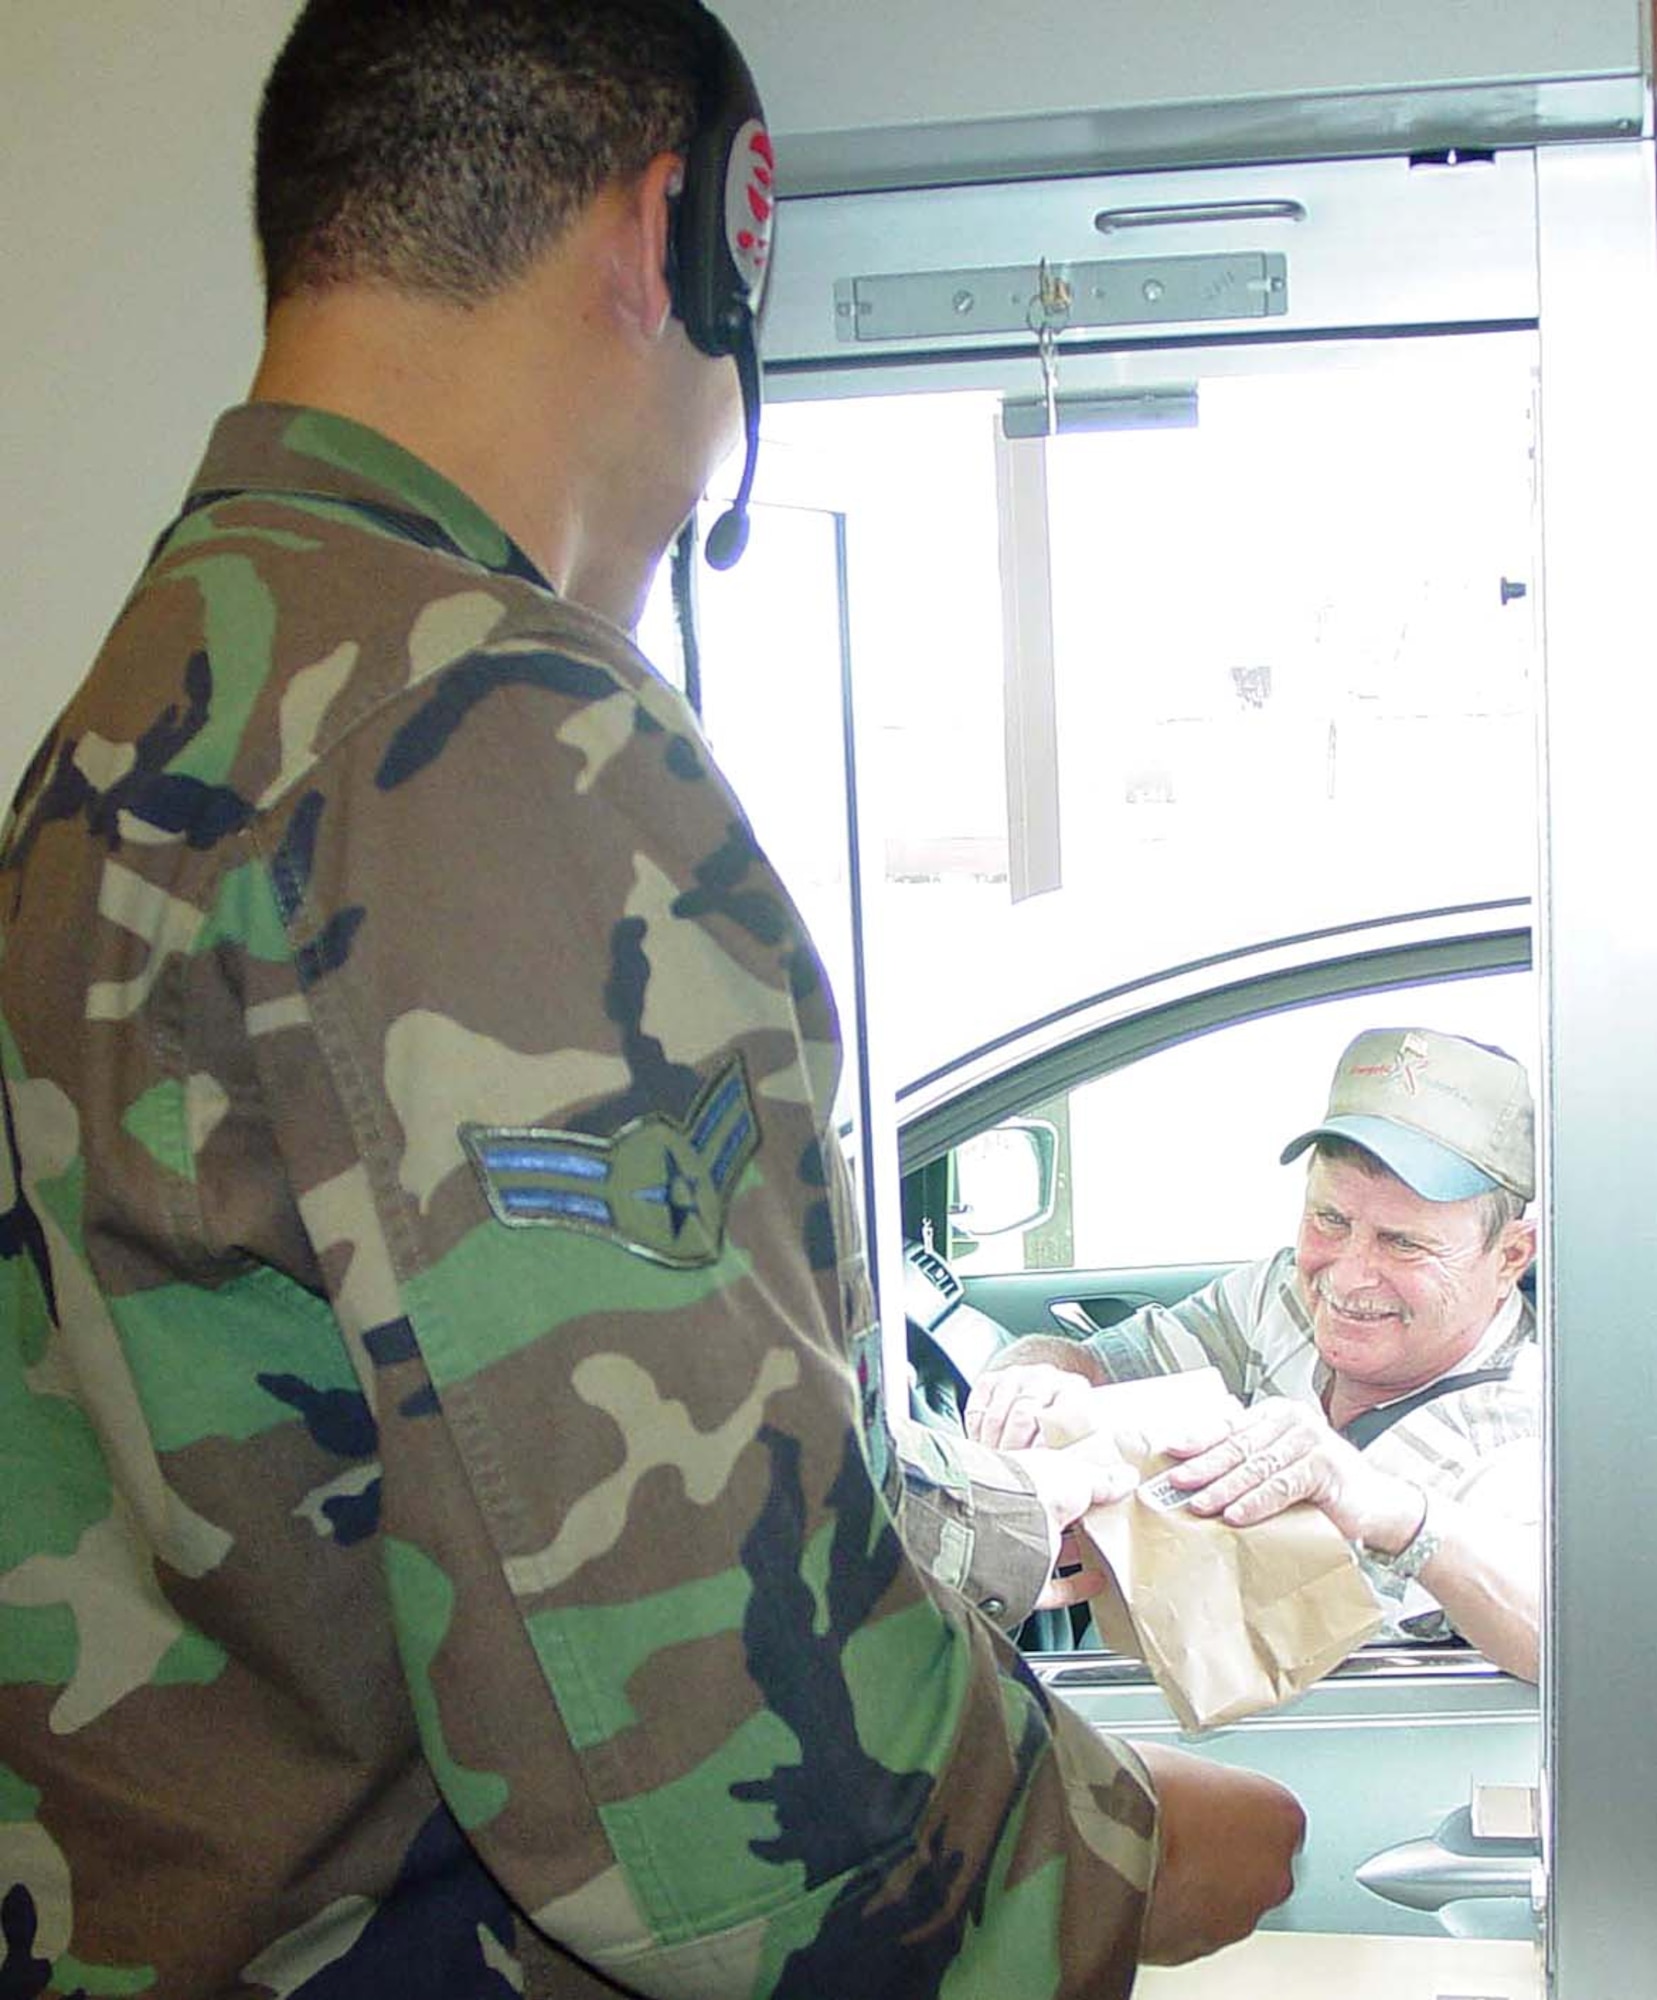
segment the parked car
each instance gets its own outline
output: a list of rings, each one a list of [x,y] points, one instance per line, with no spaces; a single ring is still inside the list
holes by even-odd
[[[1320,1116],[1337,1054],[1362,1026],[1422,1024],[1500,1044],[1535,1067],[1537,1011],[1528,904],[1517,899],[1364,922],[1229,951],[1073,1000],[936,1064],[900,1093],[906,1297],[917,1409],[946,1423],[987,1355],[1020,1334],[1088,1331],[1117,1322],[1150,1300],[1173,1304],[1225,1268],[1291,1241],[1303,1168],[1279,1166],[1281,1145]],[[1537,1690],[1506,1676],[1465,1646],[1368,1646],[1295,1703],[1193,1739],[1192,1748],[1282,1778],[1307,1802],[1313,1832],[1292,1899],[1271,1922],[1286,1929],[1518,1939],[1532,1936],[1531,1890],[1538,1850],[1526,1818],[1538,1772]],[[1178,1735],[1171,1713],[1140,1662],[1086,1650],[1033,1655],[1035,1673],[1096,1725],[1130,1737]]]

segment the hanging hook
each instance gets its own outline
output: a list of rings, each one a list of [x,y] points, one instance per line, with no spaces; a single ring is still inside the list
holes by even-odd
[[[1045,411],[1045,436],[1051,437],[1057,434],[1057,378],[1056,333],[1051,322],[1043,321],[1038,333],[1038,356],[1041,370]]]
[[[1052,271],[1044,256],[1038,267],[1038,296],[1043,322],[1057,327],[1067,322],[1073,303],[1073,291],[1069,280]]]
[[[1069,280],[1052,271],[1045,256],[1038,266],[1038,289],[1028,308],[1027,321],[1037,338],[1038,358],[1041,370],[1047,436],[1057,434],[1057,334],[1068,321],[1073,301],[1073,291]]]

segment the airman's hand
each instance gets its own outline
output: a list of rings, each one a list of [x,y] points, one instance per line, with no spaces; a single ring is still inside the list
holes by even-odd
[[[1284,1901],[1293,1890],[1292,1863],[1304,1839],[1305,1815],[1293,1795],[1273,1780],[1162,1745],[1139,1743],[1135,1746],[1150,1773],[1159,1801],[1160,1859],[1141,1943],[1142,1960],[1174,1966],[1202,1956],[1249,1935],[1266,1912]]]
[[[1010,1365],[985,1372],[973,1386],[963,1416],[968,1437],[993,1448],[1014,1452],[1042,1442],[1044,1418],[1057,1418],[1073,1435],[1089,1431],[1093,1424],[1092,1385],[1086,1376],[1048,1363]]]
[[[1095,1558],[1085,1537],[1074,1526],[1090,1509],[1119,1501],[1135,1491],[1139,1476],[1135,1467],[1124,1459],[1109,1436],[1094,1435],[1062,1448],[1038,1447],[1008,1454],[1025,1470],[1045,1508],[1057,1551],[1052,1577],[1036,1601],[1038,1608],[1051,1608],[1080,1602],[1099,1593],[1108,1576]]]

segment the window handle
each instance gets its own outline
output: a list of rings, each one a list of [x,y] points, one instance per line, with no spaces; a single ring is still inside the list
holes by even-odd
[[[1303,204],[1293,199],[1277,199],[1133,207],[1100,210],[1094,216],[1094,226],[1101,235],[1142,228],[1213,223],[1276,221],[1296,223],[1306,220],[1307,210]]]

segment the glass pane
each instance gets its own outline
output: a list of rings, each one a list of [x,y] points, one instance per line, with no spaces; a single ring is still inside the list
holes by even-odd
[[[1161,959],[1372,915],[1530,890],[1535,847],[1530,358],[1500,342],[1473,366],[1459,348],[1389,354],[1360,366],[1203,381],[1195,428],[1060,437],[1047,448],[1064,888],[1139,943],[1165,938]]]
[[[898,1085],[926,1064],[940,1039],[954,1040],[956,1015],[971,1004],[980,972],[965,975],[960,946],[1009,904],[999,532],[995,462],[999,398],[983,391],[772,406],[766,416],[766,453],[782,459],[792,480],[836,494],[846,519],[850,640],[858,726],[861,836],[884,887],[884,906],[871,912],[880,1032],[886,1039],[886,1074]]]
[[[844,587],[857,725],[859,838],[885,880],[854,941],[848,877],[831,868],[817,780],[843,778],[843,740],[800,690],[827,687],[840,629],[825,548],[768,563],[760,537],[731,579],[703,578],[704,675],[712,739],[830,955],[862,949],[884,1072],[897,1082],[946,1062],[985,1034],[1211,952],[1382,914],[1524,893],[1533,877],[1531,392],[1534,342],[1509,336],[1372,348],[1343,362],[1287,347],[1199,380],[1196,430],[1068,436],[1036,447],[1047,496],[1038,536],[1011,518],[998,397],[981,390],[770,406],[765,455],[803,499],[844,522]],[[1012,1240],[1010,1286],[1044,1286],[1055,1264],[1225,1263],[1264,1255],[1292,1235],[1299,1177],[1275,1163],[1284,1140],[1320,1110],[1336,1052],[1353,1031],[1394,1015],[1504,1041],[1534,1064],[1533,981],[1484,981],[1518,996],[1499,1012],[1474,983],[1290,1014],[1195,1041],[1026,1112],[1053,1139],[1057,1203]],[[1352,1771],[1333,1767],[1329,1730],[1224,1731],[1204,1747],[1268,1766],[1275,1747],[1319,1825],[1289,1928],[1437,1931],[1427,1913],[1333,1909],[1322,1891],[1379,1848],[1426,1835],[1466,1802],[1472,1775],[1526,1785],[1535,1774],[1533,1709],[1516,1710],[1509,1755],[1493,1754],[1481,1685],[1471,1714],[1434,1719],[1431,1788],[1378,1748],[1397,1725],[1392,1686],[1340,1742],[1385,1813],[1353,1851]],[[1057,800],[1062,886],[1015,903],[1020,816],[1041,782]],[[1042,770],[1028,713],[1030,606],[1046,611],[1053,748]],[[1499,1936],[1524,1936],[1529,1905],[1510,1898],[1490,1914]],[[1000,1160],[988,1200],[1024,1197]],[[962,1265],[969,1282],[995,1265],[984,1248]],[[1124,1726],[1118,1702],[1102,1698],[1100,1726]]]
[[[714,756],[747,812],[756,836],[799,908],[824,962],[838,1002],[846,1053],[838,1109],[841,1124],[851,1126],[858,1097],[858,1041],[853,1006],[854,970],[844,678],[841,651],[839,523],[832,511],[764,504],[752,508],[750,542],[736,569],[718,573],[698,560],[697,592],[703,726]],[[649,657],[682,686],[684,669],[665,563],[640,623],[639,642]],[[722,507],[708,507],[703,525],[710,525]],[[779,657],[778,635],[787,633],[786,658]]]
[[[845,511],[854,682],[865,753],[860,805],[865,843],[885,860],[876,1016],[899,1083],[1076,998],[1206,953],[1365,917],[1529,892],[1535,871],[1532,338],[1503,335],[1270,352],[1199,376],[1194,427],[1103,431],[1008,445],[998,438],[999,396],[969,390],[771,406],[765,447],[819,478]],[[1060,888],[1014,903],[1019,816],[1057,797]],[[1007,453],[1036,452],[1047,505],[1034,538],[1005,498]],[[1055,719],[1050,753],[1023,703],[1045,672]],[[1033,611],[1051,620],[1050,661],[1029,658]],[[1136,360],[1135,387],[1163,381],[1167,356]]]
[[[950,1259],[962,1275],[1071,1266],[1088,1271],[1164,1266],[1211,1268],[1265,1256],[1295,1239],[1306,1163],[1278,1164],[1285,1143],[1321,1119],[1338,1054],[1356,1034],[1377,1025],[1424,1026],[1502,1046],[1539,1078],[1535,980],[1530,974],[1512,973],[1343,998],[1224,1027],[1082,1083],[1047,1110],[1062,1137],[1058,1213],[1036,1224],[976,1240],[951,1232]]]

